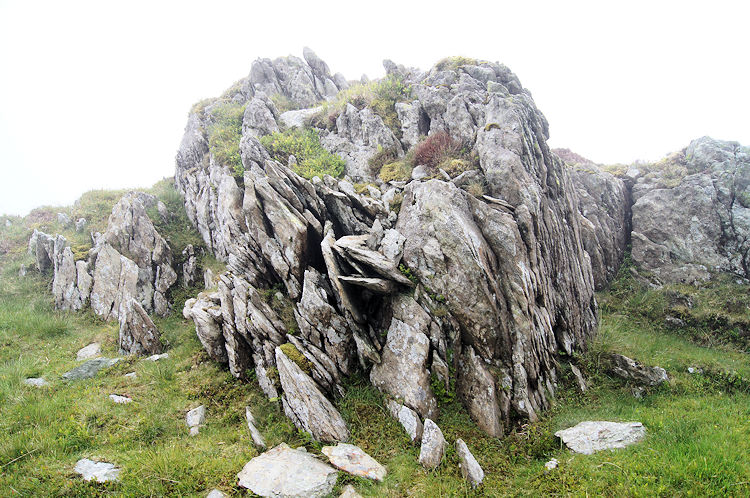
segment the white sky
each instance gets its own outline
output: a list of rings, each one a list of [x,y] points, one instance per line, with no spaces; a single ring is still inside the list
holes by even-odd
[[[312,47],[336,71],[351,79],[383,76],[382,58],[425,69],[446,55],[463,55],[505,63],[518,75],[550,122],[551,146],[567,147],[597,162],[630,162],[637,159],[657,159],[702,135],[750,144],[750,27],[750,1],[639,1],[615,2],[472,1],[408,3],[404,1],[339,2],[245,1],[0,1],[0,213],[24,214],[37,205],[68,205],[87,189],[147,186],[174,172],[174,158],[192,102],[218,94],[247,73],[254,58],[301,54],[303,45]]]

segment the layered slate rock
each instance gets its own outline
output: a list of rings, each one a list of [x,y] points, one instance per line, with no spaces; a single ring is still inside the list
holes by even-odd
[[[658,283],[680,282],[693,283],[707,280],[715,272],[729,272],[746,278],[750,277],[750,165],[750,150],[736,142],[726,142],[704,137],[690,143],[688,147],[667,159],[668,168],[657,168],[640,176],[633,188],[632,258],[637,267],[653,275]],[[674,179],[674,170],[684,172]]]
[[[571,450],[577,453],[590,454],[603,450],[623,448],[639,441],[645,437],[646,430],[640,422],[621,423],[605,421],[584,421],[573,427],[556,432],[555,436],[560,438]]]
[[[304,448],[294,450],[284,443],[281,444],[251,460],[246,464],[238,475],[239,486],[246,488],[258,495],[265,497],[320,497],[327,496],[332,490],[335,485],[338,473],[335,469],[317,459],[306,452]]]
[[[335,446],[324,446],[320,451],[326,455],[333,466],[350,474],[378,481],[382,481],[385,477],[387,472],[385,467],[383,466],[357,446],[344,443],[340,443]]]
[[[610,370],[616,375],[624,379],[634,381],[634,382],[650,386],[656,386],[669,380],[666,370],[657,366],[649,366],[643,365],[628,357],[618,354],[609,354]]]
[[[140,304],[139,302],[131,298],[122,304],[119,313],[119,347],[122,353],[127,354],[131,354],[150,355],[162,353],[164,348],[160,338],[160,334],[154,323]]]
[[[388,74],[412,90],[411,100],[396,103],[401,127],[358,102],[343,107],[325,129],[317,129],[322,145],[346,160],[346,178],[316,177],[309,181],[292,172],[296,159],[284,164],[272,160],[258,138],[286,126],[303,126],[320,100],[334,96],[327,67],[307,52],[305,62],[295,57],[256,61],[248,78],[216,100],[194,108],[177,155],[176,186],[184,196],[186,212],[212,254],[228,265],[215,290],[188,301],[183,314],[194,319],[198,335],[211,358],[227,363],[233,375],[242,379],[251,368],[268,397],[282,396],[296,425],[312,431],[302,404],[293,409],[291,400],[300,397],[296,383],[275,380],[282,370],[276,348],[289,341],[306,361],[303,384],[316,398],[329,399],[343,392],[344,378],[359,370],[392,399],[423,417],[438,416],[431,378],[459,387],[457,392],[474,419],[490,434],[501,435],[514,417],[534,420],[556,390],[556,353],[572,354],[583,349],[596,328],[594,281],[581,230],[582,218],[568,168],[547,148],[548,124],[514,74],[502,65],[485,62],[438,65],[427,73],[386,62]],[[369,159],[383,149],[398,157],[428,134],[447,133],[473,158],[472,169],[456,178],[426,168],[411,181],[382,183],[369,168]],[[226,105],[245,106],[238,145],[243,166],[223,163],[207,136],[216,111]],[[273,109],[283,96],[302,109],[292,115]],[[486,187],[486,196],[473,197],[465,190],[474,184]],[[343,88],[343,78],[332,78],[337,89]],[[407,318],[401,305],[409,298]],[[372,185],[353,185],[362,180],[374,181]]]
[[[80,380],[94,377],[100,370],[111,367],[120,360],[117,358],[96,358],[87,361],[82,364],[63,374],[62,378],[66,380]]]

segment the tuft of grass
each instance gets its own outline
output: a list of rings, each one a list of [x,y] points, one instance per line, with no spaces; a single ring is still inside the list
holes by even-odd
[[[297,162],[292,167],[293,171],[308,180],[316,176],[322,177],[326,174],[337,178],[343,176],[346,164],[344,160],[322,147],[317,131],[313,129],[293,129],[275,133],[261,137],[260,141],[274,159],[284,164],[288,163],[289,157],[293,155]]]
[[[470,65],[479,65],[479,60],[463,56],[453,56],[451,57],[443,58],[434,66],[438,71],[442,71],[451,70],[456,71],[463,66]]]
[[[239,147],[241,137],[243,116],[245,105],[233,102],[220,102],[211,106],[209,113],[209,124],[206,128],[210,151],[215,161],[228,167],[232,170],[235,177],[241,178],[244,173]]]
[[[279,347],[284,354],[292,361],[298,365],[303,371],[309,375],[311,375],[312,369],[312,365],[298,349],[291,343],[286,343],[279,346]]]
[[[381,169],[378,176],[383,182],[400,181],[408,181],[411,177],[413,167],[405,161],[398,161],[386,164]]]

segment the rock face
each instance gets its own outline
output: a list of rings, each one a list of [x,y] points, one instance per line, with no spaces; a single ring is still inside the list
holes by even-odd
[[[571,450],[577,453],[590,454],[601,450],[622,448],[639,441],[645,437],[645,429],[640,422],[622,423],[603,421],[584,421],[573,427],[556,432],[555,436],[560,438]]]
[[[454,386],[474,419],[489,433],[500,436],[513,418],[535,419],[556,389],[555,355],[560,351],[570,354],[583,349],[596,328],[594,281],[581,229],[582,217],[570,173],[547,145],[548,125],[526,90],[505,66],[489,63],[438,66],[426,73],[387,62],[388,74],[411,89],[412,100],[395,104],[400,123],[359,102],[349,102],[326,128],[317,130],[322,145],[345,159],[348,178],[317,177],[307,181],[270,157],[257,138],[285,126],[302,126],[311,112],[279,113],[274,103],[288,99],[291,107],[310,108],[345,86],[315,55],[306,50],[305,61],[294,57],[254,62],[248,78],[190,115],[176,159],[176,185],[184,196],[186,213],[215,257],[228,265],[215,290],[188,301],[182,313],[195,321],[198,336],[211,358],[227,363],[233,375],[242,379],[252,367],[262,388],[269,397],[283,396],[287,415],[317,438],[344,439],[345,427],[323,401],[343,392],[344,379],[359,369],[390,398],[414,412],[416,419],[407,430],[416,438],[419,417],[437,417],[437,404],[431,385],[433,377]],[[388,149],[397,158],[427,135],[446,132],[477,160],[476,169],[451,181],[449,175],[431,175],[406,182],[381,183],[368,163],[373,154]],[[238,145],[244,172],[241,177],[210,147],[208,133],[216,111],[226,105],[245,106]],[[310,367],[303,371],[276,348],[290,342]],[[487,195],[478,199],[463,190],[473,183],[485,186]],[[350,180],[380,182],[356,188]]]
[[[639,178],[633,188],[632,258],[638,269],[650,272],[661,282],[683,282],[690,283],[707,280],[712,272],[730,272],[746,278],[750,277],[750,238],[750,149],[735,142],[726,142],[704,137],[694,141],[683,151],[668,159],[674,169],[684,169],[684,177],[675,179],[669,169],[657,170]]]
[[[338,473],[336,470],[320,461],[303,449],[293,449],[283,443],[249,461],[238,475],[239,486],[246,488],[258,495],[265,497],[321,497],[329,495],[335,485]]]

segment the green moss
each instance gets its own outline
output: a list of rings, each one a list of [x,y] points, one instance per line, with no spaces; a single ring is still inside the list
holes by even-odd
[[[402,263],[398,265],[398,270],[415,285],[419,283],[419,280],[417,276],[413,274],[412,270]]]
[[[357,194],[362,195],[369,195],[369,187],[371,187],[377,189],[377,185],[373,183],[355,183],[354,185],[354,189]]]
[[[296,347],[291,343],[285,343],[279,347],[284,354],[292,361],[300,367],[306,374],[311,375],[312,371],[312,365]]]
[[[489,131],[493,129],[499,129],[501,128],[499,124],[494,122],[493,122],[485,125],[484,129],[485,131]]]
[[[241,178],[244,173],[239,147],[242,130],[242,121],[245,106],[234,102],[221,102],[213,106],[210,111],[210,123],[207,128],[207,132],[210,151],[215,161],[228,167],[232,170],[235,177]]]
[[[293,129],[282,132],[278,132],[261,137],[260,141],[274,159],[284,164],[288,164],[289,156],[293,155],[297,162],[292,168],[296,173],[305,178],[310,179],[316,176],[322,177],[326,174],[337,178],[343,176],[346,164],[344,160],[322,147],[317,131],[313,129]]]
[[[457,158],[450,158],[440,163],[439,168],[444,170],[447,173],[453,178],[467,171],[474,169],[472,164],[465,159]]]
[[[378,176],[383,182],[400,181],[406,181],[410,180],[413,167],[405,161],[397,161],[384,165],[381,169]]]

